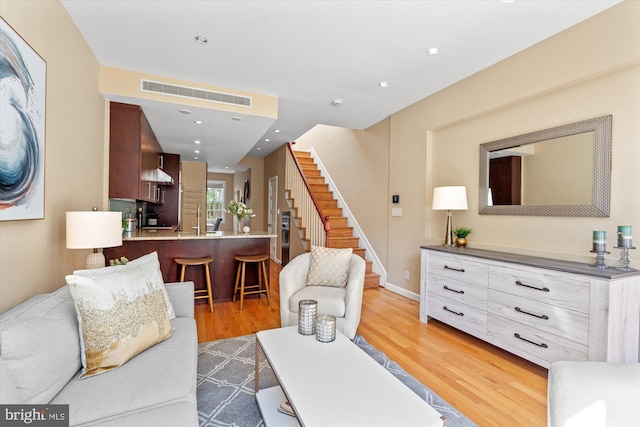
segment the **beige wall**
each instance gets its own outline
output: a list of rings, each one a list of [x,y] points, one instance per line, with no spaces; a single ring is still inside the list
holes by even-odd
[[[640,169],[636,166],[640,155],[640,71],[640,2],[624,2],[587,21],[530,48],[392,115],[389,122],[388,191],[386,195],[378,195],[373,203],[381,203],[387,216],[392,208],[390,195],[399,193],[403,217],[388,217],[387,261],[388,285],[415,293],[419,292],[419,246],[443,243],[445,212],[430,209],[433,187],[448,185],[466,185],[470,210],[454,212],[454,224],[471,227],[470,246],[590,262],[591,230],[609,230],[609,248],[614,246],[614,234],[617,225],[632,225],[640,233]],[[613,114],[613,136],[611,214],[609,218],[585,218],[482,216],[478,214],[479,144],[490,141],[599,116]],[[333,145],[338,153],[321,153],[322,162],[332,171],[339,170],[345,159],[366,158],[365,146],[354,141],[349,130],[342,130]],[[372,195],[365,191],[366,183],[358,178],[373,169],[367,162],[353,161],[349,170],[352,185],[360,185],[359,200],[372,200]],[[326,144],[325,138],[313,134],[314,130],[298,140],[319,150]],[[638,251],[631,251],[632,265],[640,266]],[[620,252],[612,250],[609,262],[614,264]],[[404,280],[404,271],[410,271],[410,280]],[[384,139],[378,134],[377,143],[384,145]]]
[[[1,0],[0,15],[47,63],[46,123],[45,146],[45,220],[11,221],[0,222],[0,312],[36,294],[52,291],[64,285],[64,277],[75,269],[84,268],[84,262],[89,251],[65,249],[65,212],[71,210],[89,210],[93,206],[107,209],[107,200],[105,163],[107,158],[106,117],[108,110],[99,92],[99,64],[64,8],[59,1],[29,1]]]
[[[267,198],[267,182],[264,175],[264,159],[251,156],[245,156],[238,164],[249,168],[247,172],[237,172],[234,176],[234,190],[239,191],[242,196],[245,179],[250,181],[250,196],[247,205],[254,210],[255,217],[250,219],[250,226],[253,231],[266,231],[266,206],[265,202]]]

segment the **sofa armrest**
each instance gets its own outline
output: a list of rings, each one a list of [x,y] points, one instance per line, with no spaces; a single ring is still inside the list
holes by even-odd
[[[174,283],[165,283],[165,287],[177,318],[178,317],[194,318],[194,302],[193,298],[194,292],[194,282],[176,282]]]

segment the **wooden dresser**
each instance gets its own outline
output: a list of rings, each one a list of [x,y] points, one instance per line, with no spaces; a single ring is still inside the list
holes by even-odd
[[[587,264],[469,248],[453,248],[442,246],[426,246],[421,248],[421,275],[420,320],[427,323],[429,316],[547,368],[553,362],[561,360],[589,360],[619,362],[638,362],[640,353],[640,271],[624,272],[611,268],[599,269]]]

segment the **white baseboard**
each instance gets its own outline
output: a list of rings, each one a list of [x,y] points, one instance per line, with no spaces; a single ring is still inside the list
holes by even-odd
[[[420,295],[416,293],[397,286],[387,282],[385,286],[385,289],[415,301],[418,302],[420,301]]]

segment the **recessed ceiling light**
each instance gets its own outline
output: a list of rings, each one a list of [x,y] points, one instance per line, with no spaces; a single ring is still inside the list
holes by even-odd
[[[268,142],[271,140],[268,138],[267,138],[263,141]]]
[[[438,53],[439,51],[437,47],[432,47],[427,50],[427,53],[430,55],[434,55]]]
[[[344,102],[340,99],[336,99],[331,102],[331,104],[334,106],[341,106],[343,103]]]
[[[195,41],[200,44],[204,44],[203,45],[208,43],[208,39],[205,36],[201,35],[196,35],[194,38]]]
[[[202,142],[199,140],[195,140],[194,142],[195,144],[199,144]]]
[[[231,120],[236,121],[242,121],[243,119],[243,118],[239,116],[235,116],[231,118]]]
[[[274,132],[274,133],[278,133],[281,131],[279,129],[275,129]]]
[[[201,120],[195,120],[194,123],[199,125],[203,123],[203,121]]]
[[[227,166],[225,166],[225,169],[229,169],[229,167]]]
[[[261,150],[261,147],[257,147],[256,150],[259,151]]]
[[[194,156],[194,159],[197,160],[198,158],[198,156]]]
[[[201,153],[200,152],[200,150],[195,150],[194,152],[197,154]]]
[[[187,109],[180,109],[179,112],[183,114],[191,114],[191,110]]]
[[[379,86],[384,88],[387,87],[388,87],[388,83],[389,82],[383,81],[379,83]]]

